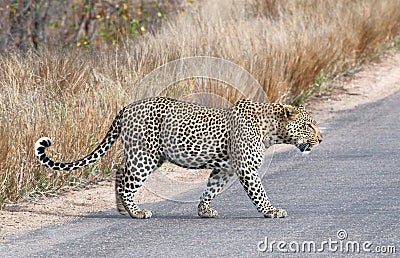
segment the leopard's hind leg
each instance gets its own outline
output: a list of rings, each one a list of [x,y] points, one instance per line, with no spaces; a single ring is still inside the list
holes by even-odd
[[[116,204],[118,212],[122,215],[126,215],[129,214],[127,210],[125,208],[123,203],[122,196],[124,189],[123,182],[122,184],[124,172],[124,168],[120,167],[118,167],[116,171],[115,178],[115,188],[116,200]]]
[[[119,205],[118,202],[122,203],[125,210],[132,218],[150,218],[152,215],[151,211],[139,208],[134,199],[135,195],[144,182],[151,173],[162,165],[163,161],[159,156],[142,151],[137,151],[133,152],[129,152],[126,159],[126,166],[123,174],[119,176],[119,182],[117,186],[118,195],[117,200],[117,206]],[[120,213],[121,211],[120,207],[119,209]],[[123,209],[121,213],[124,213]]]

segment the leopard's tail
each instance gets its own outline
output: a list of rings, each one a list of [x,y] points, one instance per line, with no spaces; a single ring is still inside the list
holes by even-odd
[[[121,129],[121,122],[122,110],[116,117],[113,122],[107,134],[103,140],[97,148],[91,153],[87,156],[77,161],[68,163],[55,162],[48,157],[45,152],[45,148],[46,148],[52,145],[52,140],[47,137],[43,137],[37,140],[34,148],[36,157],[40,163],[51,169],[56,170],[68,171],[77,169],[86,166],[95,162],[105,155],[106,153],[116,141],[120,135]]]

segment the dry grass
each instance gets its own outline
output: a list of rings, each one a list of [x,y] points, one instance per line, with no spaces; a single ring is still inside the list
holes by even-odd
[[[1,54],[0,66],[0,207],[6,203],[31,194],[44,192],[108,177],[113,165],[122,161],[120,151],[116,147],[98,164],[87,169],[68,173],[61,173],[48,170],[38,164],[33,155],[33,144],[40,136],[50,136],[56,144],[48,152],[56,160],[69,161],[83,157],[92,150],[101,140],[118,110],[132,100],[137,85],[141,78],[159,66],[177,58],[200,55],[220,57],[238,64],[248,70],[261,84],[268,95],[270,101],[295,102],[313,90],[316,80],[333,77],[374,58],[385,42],[389,42],[399,32],[400,18],[400,1],[344,1],[204,1],[173,18],[153,35],[149,34],[134,42],[127,42],[124,46],[100,51],[71,49],[45,49],[40,54],[30,53],[23,55],[15,53]],[[239,97],[238,93],[222,84],[204,80],[188,82],[190,92],[205,88],[233,101]],[[172,91],[174,96],[185,95],[184,91]]]

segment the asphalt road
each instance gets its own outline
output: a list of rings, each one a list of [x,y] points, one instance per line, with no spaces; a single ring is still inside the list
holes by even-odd
[[[354,254],[360,252],[361,256],[374,256],[381,252],[400,252],[400,92],[376,103],[368,104],[340,114],[336,119],[320,126],[326,127],[323,143],[306,157],[294,150],[275,155],[262,181],[273,204],[287,210],[289,216],[284,219],[267,219],[257,212],[237,181],[214,201],[214,207],[219,211],[220,217],[216,219],[202,219],[196,216],[197,203],[164,202],[143,206],[153,211],[153,218],[146,220],[135,220],[119,215],[115,210],[94,214],[60,226],[53,226],[0,241],[0,257],[174,257],[241,256],[245,257],[264,256],[273,254],[282,256],[286,251],[294,256],[303,255],[309,256],[309,252],[331,257],[345,253]]]

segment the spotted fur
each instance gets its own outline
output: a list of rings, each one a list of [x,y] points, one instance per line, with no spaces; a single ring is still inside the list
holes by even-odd
[[[128,214],[133,218],[149,218],[153,213],[139,208],[134,200],[134,195],[149,175],[167,160],[182,167],[192,169],[208,169],[212,170],[198,206],[198,216],[211,218],[217,216],[217,211],[210,207],[211,201],[220,193],[235,174],[255,206],[266,217],[285,217],[287,212],[270,204],[258,174],[263,158],[264,151],[272,145],[282,143],[295,145],[302,152],[308,152],[322,141],[322,137],[314,120],[304,108],[272,103],[266,104],[243,100],[226,109],[210,108],[195,104],[162,97],[157,97],[132,103],[121,110],[113,122],[105,138],[93,152],[83,159],[70,163],[53,162],[44,152],[52,143],[51,139],[44,137],[39,139],[35,145],[35,155],[42,164],[49,168],[57,170],[74,170],[88,165],[96,161],[107,152],[117,139],[121,137],[125,155],[125,168],[116,172],[116,190],[117,208],[121,214]]]

